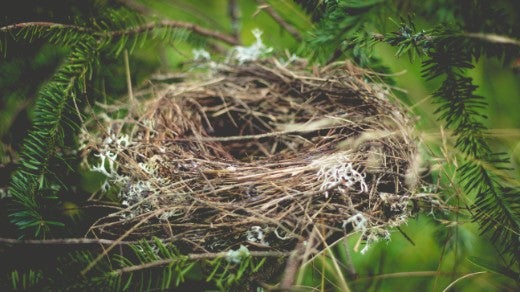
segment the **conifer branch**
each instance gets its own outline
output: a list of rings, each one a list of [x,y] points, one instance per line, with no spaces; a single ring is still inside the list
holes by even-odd
[[[205,36],[221,41],[230,45],[238,45],[240,44],[236,38],[227,34],[221,32],[208,29],[197,25],[193,23],[171,20],[161,20],[163,21],[149,23],[132,28],[122,30],[98,33],[97,35],[108,35],[112,37],[118,37],[126,35],[136,34],[160,28],[175,28],[186,29],[194,32],[203,36]]]
[[[28,135],[23,142],[23,146],[20,156],[20,165],[12,177],[9,191],[12,196],[13,204],[13,211],[9,216],[14,224],[21,230],[33,230],[35,236],[45,237],[52,226],[63,226],[63,223],[42,215],[41,209],[44,208],[42,200],[51,200],[56,205],[55,185],[59,185],[59,179],[49,171],[49,162],[58,155],[59,149],[64,147],[64,136],[68,128],[77,126],[70,117],[76,114],[74,108],[69,104],[78,89],[82,87],[82,80],[90,75],[92,64],[96,60],[95,51],[91,46],[91,40],[86,40],[72,50],[67,63],[59,70],[53,80],[41,90],[36,105],[33,126]]]
[[[147,23],[125,29],[111,31],[97,30],[90,28],[81,26],[49,22],[24,22],[0,27],[0,32],[9,32],[22,29],[33,28],[46,29],[44,28],[55,29],[73,30],[82,33],[89,34],[95,37],[119,37],[138,34],[162,28],[171,28],[184,29],[195,32],[200,35],[212,38],[221,41],[230,45],[239,45],[240,43],[235,37],[218,31],[208,29],[197,25],[193,23],[171,20],[162,20],[160,21]]]
[[[475,44],[471,38],[509,45],[514,44],[513,39],[489,38],[489,34],[466,34],[448,27],[442,27],[429,31],[418,31],[409,18],[407,23],[403,22],[398,31],[384,37],[386,42],[397,47],[397,56],[408,54],[412,60],[416,55],[428,57],[423,62],[423,75],[428,81],[443,76],[443,82],[434,94],[434,102],[437,106],[435,113],[439,115],[439,119],[445,121],[447,127],[452,130],[456,140],[454,146],[462,152],[465,163],[458,168],[458,179],[466,194],[477,194],[472,209],[474,213],[473,219],[479,223],[482,232],[490,234],[491,240],[499,246],[502,253],[510,255],[514,264],[520,267],[520,255],[517,248],[520,243],[520,190],[504,187],[511,179],[508,172],[501,172],[500,176],[484,166],[493,165],[499,169],[504,170],[503,164],[510,161],[499,154],[494,153],[485,136],[487,129],[483,122],[487,118],[483,112],[488,107],[483,97],[474,94],[477,88],[470,77],[465,76],[465,70],[473,68],[473,60],[484,53],[493,56],[501,56],[505,46],[499,47],[499,51],[487,51],[487,47]]]
[[[166,266],[178,262],[180,259],[176,257],[170,258],[158,260],[137,265],[133,265],[112,271],[113,274],[117,274],[119,275],[157,267]],[[225,258],[229,252],[219,252],[216,253],[189,254],[185,255],[186,259],[194,261],[203,260],[208,260],[220,258]],[[291,254],[288,252],[266,251],[250,251],[249,254],[251,257],[268,258],[268,257],[281,258],[287,257]]]
[[[21,23],[17,23],[0,27],[0,32],[10,32],[26,28],[51,28],[68,29],[72,29],[79,32],[90,33],[96,32],[93,29],[76,25],[56,23],[52,22],[23,22]]]

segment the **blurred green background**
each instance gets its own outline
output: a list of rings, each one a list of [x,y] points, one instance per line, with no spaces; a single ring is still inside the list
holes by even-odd
[[[360,234],[351,235],[345,242],[340,242],[325,256],[307,264],[300,277],[301,285],[338,291],[339,277],[329,258],[332,251],[344,272],[349,259],[346,249],[360,278],[346,280],[352,291],[442,291],[457,280],[450,291],[513,291],[518,288],[512,280],[494,273],[485,271],[467,259],[472,256],[493,260],[499,255],[486,236],[481,236],[477,225],[465,217],[457,218],[452,215],[434,211],[430,214],[422,213],[400,228],[412,239],[414,245],[396,230],[389,241],[375,243],[364,255],[354,249]],[[0,190],[1,198],[0,237],[12,237],[16,232],[6,218],[7,210],[5,197],[10,175],[14,169],[20,144],[30,125],[32,108],[38,90],[44,82],[50,78],[66,54],[66,49],[39,42],[17,43],[10,41],[6,55],[0,61]],[[183,20],[220,31],[233,32],[233,25],[229,15],[229,0],[170,1],[166,0],[75,1],[69,0],[37,1],[20,0],[15,3],[4,1],[0,6],[0,25],[31,21],[45,21],[69,23],[75,18],[95,17],[103,5],[126,5],[140,11],[149,18]],[[411,112],[417,119],[417,132],[424,148],[424,156],[433,171],[442,174],[444,167],[458,162],[448,133],[443,132],[443,123],[437,121],[430,94],[439,86],[439,80],[427,81],[421,77],[421,59],[412,62],[406,57],[396,58],[396,49],[386,44],[376,44],[373,55],[388,67],[395,84],[395,96],[409,107]],[[520,75],[508,64],[483,58],[469,72],[479,87],[477,93],[485,97],[489,104],[486,113],[489,117],[486,123],[490,129],[487,133],[495,150],[510,153],[515,171],[520,177]],[[286,31],[266,12],[263,5],[267,3],[290,24],[297,28],[305,39],[312,38],[311,32],[314,27],[310,17],[291,0],[267,1],[242,0],[236,2],[239,8],[238,33],[243,44],[248,45],[254,42],[252,29],[259,28],[263,31],[262,39],[267,46],[273,47],[276,55],[286,58],[288,54],[302,52],[301,43]],[[182,71],[183,64],[192,60],[194,46],[186,43],[152,45],[137,49],[130,57],[130,69],[134,86],[142,84],[154,73]],[[116,99],[126,93],[125,73],[122,58],[104,60],[100,72],[103,83],[93,95]],[[85,174],[79,194],[85,198],[70,198],[71,202],[84,200],[97,184],[95,179]],[[456,186],[451,186],[444,177],[446,199],[458,206],[457,200],[465,200]],[[382,20],[386,33],[397,29],[393,21],[400,15],[392,15]],[[439,23],[416,16],[423,28],[428,29]],[[444,142],[448,145],[447,153],[442,152]],[[426,1],[437,3],[441,9],[444,1]],[[213,57],[223,59],[225,54]],[[447,174],[454,171],[448,167]]]

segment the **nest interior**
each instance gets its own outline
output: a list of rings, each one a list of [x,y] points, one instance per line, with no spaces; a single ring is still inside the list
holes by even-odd
[[[144,238],[155,236],[174,242],[183,250],[190,252],[210,252],[227,250],[243,245],[251,249],[291,250],[300,242],[315,242],[344,235],[353,231],[361,231],[369,241],[388,236],[389,228],[403,223],[409,214],[409,203],[416,181],[413,166],[418,144],[412,135],[410,122],[404,109],[388,100],[384,86],[367,81],[365,72],[347,63],[310,68],[303,62],[281,64],[274,59],[237,65],[221,65],[209,72],[194,74],[187,80],[172,84],[154,84],[154,95],[138,104],[124,121],[105,117],[106,137],[97,141],[95,156],[101,157],[101,165],[92,168],[107,174],[107,186],[117,191],[122,203],[120,210],[96,222],[90,230],[95,236]]]

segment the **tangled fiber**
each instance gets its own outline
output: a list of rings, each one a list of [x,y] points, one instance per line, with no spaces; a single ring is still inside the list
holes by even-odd
[[[361,232],[368,243],[387,237],[391,228],[405,222],[410,212],[410,201],[417,182],[417,143],[412,134],[412,126],[405,110],[388,99],[389,94],[384,85],[370,82],[366,71],[344,62],[322,67],[309,68],[302,60],[285,64],[271,59],[235,65],[219,65],[203,73],[193,73],[178,83],[155,82],[145,98],[129,103],[126,119],[108,118],[96,120],[104,125],[105,136],[97,140],[90,138],[88,149],[98,158],[91,168],[108,176],[103,190],[117,194],[121,201],[120,209],[95,223],[90,230],[94,236],[140,238],[155,236],[175,243],[182,250],[201,253],[237,249],[241,244],[252,250],[290,251],[299,243],[316,246],[355,231]],[[115,107],[120,113],[122,105]]]

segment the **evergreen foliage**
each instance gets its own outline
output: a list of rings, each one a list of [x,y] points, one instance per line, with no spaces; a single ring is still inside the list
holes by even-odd
[[[79,126],[74,116],[76,112],[73,105],[73,99],[79,94],[84,91],[83,86],[85,80],[91,73],[91,62],[97,58],[91,55],[94,51],[89,41],[78,43],[77,48],[73,48],[68,61],[57,73],[54,79],[44,88],[40,92],[40,96],[35,107],[35,116],[32,128],[24,142],[20,157],[20,167],[13,176],[10,191],[16,205],[11,216],[12,220],[21,230],[30,229],[37,236],[45,237],[46,233],[54,226],[59,226],[63,227],[63,223],[44,217],[43,210],[57,204],[57,191],[65,186],[61,184],[59,178],[49,170],[50,160],[55,158],[60,159],[61,153],[57,153],[58,148],[67,147],[64,136],[76,133]]]
[[[66,254],[58,259],[54,269],[37,270],[29,269],[25,271],[17,270],[12,271],[5,281],[10,286],[4,286],[0,284],[0,288],[6,289],[10,287],[14,289],[33,289],[47,287],[58,287],[64,290],[140,291],[163,290],[170,290],[181,286],[188,278],[202,282],[206,282],[205,286],[224,291],[245,285],[251,280],[251,276],[261,268],[266,260],[253,257],[247,249],[239,249],[233,252],[237,255],[230,256],[233,251],[226,253],[210,254],[206,256],[182,254],[175,246],[169,243],[163,243],[159,238],[154,238],[150,241],[143,241],[125,246],[125,255],[116,253],[108,254],[90,270],[83,269],[94,261],[96,256],[91,250],[80,250]]]
[[[520,231],[520,189],[516,186],[509,186],[508,182],[514,179],[508,168],[510,162],[506,154],[493,152],[492,148],[485,137],[486,127],[484,123],[487,104],[484,98],[474,93],[477,88],[473,83],[472,78],[466,76],[466,69],[473,69],[473,63],[480,57],[511,59],[510,55],[519,55],[520,48],[473,39],[467,36],[463,31],[445,26],[438,27],[430,32],[417,31],[411,21],[401,24],[399,31],[387,37],[388,43],[398,47],[397,55],[407,52],[413,54],[412,50],[419,54],[427,57],[423,62],[423,76],[428,80],[445,78],[434,94],[437,109],[435,113],[446,123],[446,127],[454,130],[453,134],[456,138],[455,146],[464,155],[465,163],[458,168],[459,180],[467,195],[476,194],[476,199],[470,211],[474,212],[473,219],[479,222],[483,232],[491,235],[491,240],[511,257],[511,262],[518,270],[520,262],[518,247],[520,243],[518,235]],[[494,12],[498,20],[504,12]]]
[[[378,65],[376,60],[372,57],[371,51],[374,41],[369,32],[376,26],[381,25],[381,17],[383,12],[390,8],[381,0],[372,0],[370,1],[327,1],[321,5],[325,6],[324,13],[317,24],[316,30],[310,34],[304,48],[307,48],[307,54],[313,54],[313,57],[322,62],[328,62],[336,60],[342,56],[352,58],[357,64],[367,67],[377,67],[373,69],[382,69]],[[310,11],[313,4],[307,2],[305,6]]]
[[[35,287],[42,279],[42,275],[41,271],[30,270],[26,273],[22,273],[17,270],[11,271],[10,280],[10,287],[15,290],[27,290]]]
[[[459,181],[468,197],[476,194],[476,199],[469,211],[473,213],[472,219],[479,222],[482,232],[490,235],[491,239],[510,260],[502,265],[514,267],[515,275],[514,280],[518,280],[520,273],[520,236],[520,189],[517,185],[511,186],[508,182],[515,180],[508,168],[509,158],[502,153],[495,153],[485,137],[485,124],[487,103],[485,98],[474,93],[477,88],[466,72],[481,57],[496,58],[507,64],[515,57],[520,56],[520,45],[509,43],[501,43],[494,40],[493,35],[503,35],[518,39],[518,15],[512,15],[488,2],[480,1],[459,1],[453,9],[454,15],[450,17],[445,15],[447,19],[462,20],[458,23],[443,24],[428,31],[416,29],[412,15],[400,23],[397,30],[387,34],[375,19],[380,19],[380,13],[392,16],[396,11],[387,6],[390,1],[326,1],[327,8],[310,43],[325,49],[320,52],[323,56],[339,55],[331,48],[339,48],[346,54],[354,57],[359,65],[376,69],[380,68],[370,58],[371,47],[375,46],[375,41],[382,41],[396,47],[396,57],[407,54],[412,62],[417,58],[423,59],[423,77],[429,80],[443,78],[442,84],[434,93],[436,108],[435,112],[456,137],[455,147],[464,155],[465,162],[457,171]],[[417,6],[409,9],[433,18],[434,12],[428,4],[424,10]],[[367,44],[361,50],[358,44]],[[486,34],[473,34],[477,32],[485,32]],[[344,41],[351,45],[344,46]],[[359,34],[360,29],[365,35]]]
[[[479,1],[475,0],[426,2],[373,0],[367,1],[312,1],[294,1],[304,9],[315,23],[315,29],[307,35],[300,52],[313,60],[325,63],[349,57],[359,65],[382,73],[387,71],[373,55],[374,47],[382,42],[395,47],[396,57],[407,55],[411,61],[421,60],[423,78],[429,81],[440,80],[440,86],[433,94],[437,117],[454,133],[455,147],[464,161],[456,171],[458,181],[472,205],[466,211],[504,255],[504,260],[492,263],[477,257],[471,260],[489,270],[500,273],[520,283],[520,189],[511,170],[508,155],[497,151],[486,136],[486,112],[488,105],[485,97],[476,94],[477,87],[468,72],[480,58],[497,59],[507,65],[520,56],[520,25],[519,4],[507,1]],[[225,34],[178,21],[149,21],[137,12],[119,7],[105,7],[95,18],[77,19],[71,24],[44,22],[25,22],[0,27],[0,53],[5,54],[11,41],[22,42],[41,41],[67,49],[67,57],[50,81],[41,88],[35,105],[32,127],[24,140],[17,169],[11,178],[9,191],[12,201],[9,218],[26,237],[48,238],[66,235],[64,219],[57,215],[63,193],[72,189],[56,173],[58,169],[75,172],[73,152],[77,147],[74,139],[82,125],[83,105],[99,97],[89,95],[102,58],[115,58],[126,50],[130,52],[151,43],[161,44],[186,43],[201,45],[212,39],[232,46],[239,43]],[[146,241],[131,245],[128,255],[110,254],[85,275],[79,276],[83,268],[97,259],[93,251],[81,250],[61,258],[62,266],[51,272],[39,269],[13,270],[4,278],[12,289],[63,287],[78,289],[108,287],[112,290],[131,290],[172,289],[182,284],[190,273],[205,271],[204,280],[223,290],[238,284],[261,268],[265,261],[248,256],[235,263],[220,255],[210,259],[194,259],[182,254],[172,244],[165,244],[157,239],[151,243]],[[443,23],[435,28],[417,29],[415,15],[429,19],[436,19]],[[402,20],[390,32],[386,26],[388,17]]]
[[[67,189],[66,185],[62,183],[48,165],[54,160],[61,161],[61,166],[73,171],[64,158],[65,149],[74,149],[73,141],[65,141],[66,136],[75,136],[82,125],[78,124],[81,114],[77,105],[85,102],[87,88],[84,87],[90,83],[95,70],[99,65],[100,54],[117,57],[124,50],[132,51],[138,46],[144,45],[148,38],[157,39],[165,43],[180,41],[193,41],[200,45],[200,39],[195,37],[190,38],[187,30],[192,26],[179,22],[167,22],[146,24],[140,15],[125,8],[120,9],[108,9],[98,18],[70,25],[41,22],[22,23],[5,26],[0,29],[0,33],[4,41],[0,43],[0,48],[7,51],[7,37],[31,42],[37,39],[42,39],[52,44],[69,48],[69,55],[65,63],[46,86],[40,90],[38,99],[34,110],[35,116],[32,128],[23,142],[23,148],[20,153],[20,166],[12,177],[10,191],[14,202],[10,218],[17,227],[36,237],[46,237],[52,229],[65,226],[54,215],[60,203],[58,193]]]

